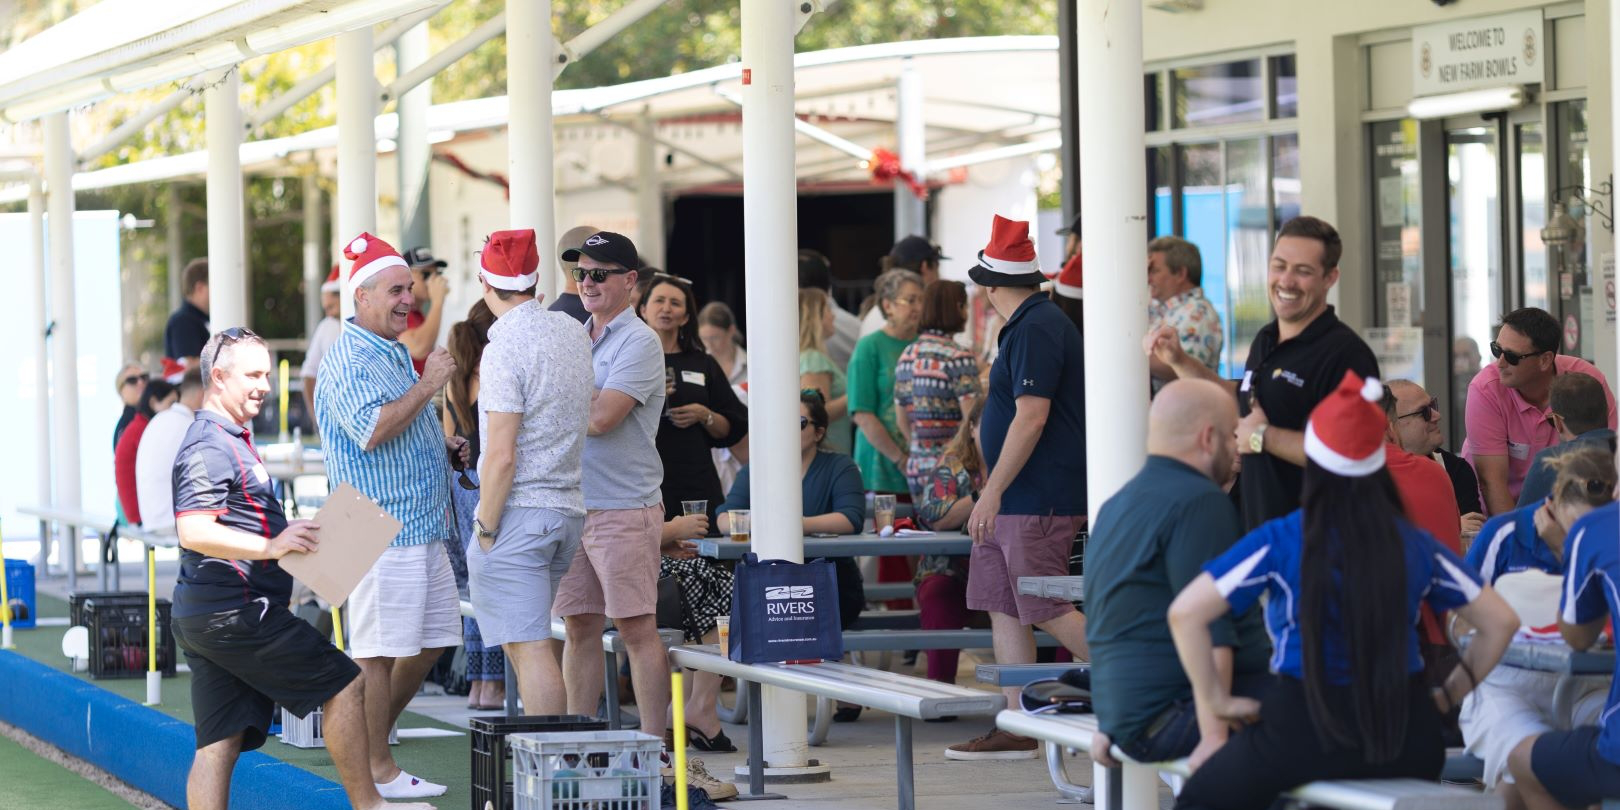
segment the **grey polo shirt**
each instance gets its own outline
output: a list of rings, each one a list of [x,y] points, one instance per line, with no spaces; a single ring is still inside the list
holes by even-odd
[[[628,307],[606,325],[599,339],[593,341],[591,353],[596,389],[621,391],[638,403],[617,427],[605,434],[586,437],[583,458],[583,491],[586,510],[635,509],[662,503],[663,466],[656,447],[656,436],[665,403],[664,353],[658,336]],[[588,335],[595,321],[595,315],[586,324]]]

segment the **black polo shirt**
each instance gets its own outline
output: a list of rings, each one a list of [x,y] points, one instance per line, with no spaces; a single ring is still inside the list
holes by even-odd
[[[166,326],[164,336],[164,346],[165,356],[175,359],[187,357],[200,357],[202,349],[211,336],[208,315],[189,301],[183,301],[178,309],[171,314]]]
[[[225,526],[267,539],[284,531],[287,522],[269,476],[252,443],[250,432],[216,412],[199,409],[183,440],[172,471],[175,517],[197,514],[213,515]],[[182,547],[180,571],[173,597],[173,615],[180,618],[240,608],[261,598],[285,607],[290,599],[293,579],[272,560],[228,560],[208,556]]]
[[[1262,328],[1253,341],[1239,388],[1239,409],[1246,416],[1256,394],[1270,426],[1302,432],[1314,407],[1339,385],[1348,369],[1363,377],[1379,376],[1377,361],[1371,349],[1351,328],[1340,322],[1331,304],[1295,338],[1280,343],[1279,324],[1274,320]],[[1268,453],[1243,455],[1241,496],[1245,526],[1251,530],[1270,519],[1285,515],[1299,507],[1304,469]]]
[[[1000,515],[1038,516],[1042,515],[1083,516],[1087,511],[1084,356],[1082,338],[1071,320],[1043,293],[1029,296],[1005,323],[999,334],[999,353],[991,368],[985,408],[981,420],[981,438],[987,468],[993,468],[1000,456],[1020,397],[1029,394],[1050,400],[1050,413],[1033,452],[1002,497]]]

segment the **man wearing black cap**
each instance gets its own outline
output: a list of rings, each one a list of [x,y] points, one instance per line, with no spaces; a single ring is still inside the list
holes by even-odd
[[[950,258],[943,255],[939,246],[922,236],[909,235],[896,242],[887,256],[882,259],[882,270],[908,269],[921,275],[924,289],[939,278],[941,260]],[[862,320],[860,336],[864,337],[883,328],[885,319],[880,307],[874,306]]]
[[[409,350],[414,367],[419,375],[423,372],[425,362],[438,340],[449,285],[442,271],[447,266],[447,262],[434,256],[430,248],[424,246],[409,249],[402,256],[410,266],[413,281],[411,293],[416,303],[407,315],[407,328],[398,338]],[[430,303],[426,314],[421,308],[424,301]]]

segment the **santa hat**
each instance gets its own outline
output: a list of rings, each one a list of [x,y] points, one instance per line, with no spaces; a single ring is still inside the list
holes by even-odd
[[[489,236],[480,254],[481,278],[493,288],[510,291],[521,291],[536,287],[538,280],[538,253],[535,230],[530,229],[496,231]]]
[[[341,292],[342,284],[340,277],[340,265],[334,264],[328,276],[321,286],[320,289],[322,293],[333,292]]]
[[[182,380],[187,369],[186,363],[164,356],[161,360],[161,378],[166,382],[173,384],[179,384]]]
[[[1364,380],[1352,371],[1347,371],[1339,386],[1313,409],[1305,431],[1304,448],[1307,457],[1328,471],[1344,477],[1361,477],[1369,475],[1384,467],[1387,418],[1380,405],[1384,387],[1376,377],[1369,377]]]
[[[970,278],[978,285],[986,287],[1013,286],[1038,286],[1048,280],[1039,270],[1034,246],[1028,235],[1028,222],[1008,220],[996,214],[993,221],[990,243],[978,255],[978,265],[969,271]]]
[[[410,269],[407,263],[393,247],[383,240],[368,233],[363,233],[344,246],[343,253],[345,258],[353,262],[349,278],[351,289],[357,287],[382,270],[392,267]]]
[[[1081,252],[1076,252],[1063,266],[1060,272],[1054,279],[1054,289],[1057,294],[1063,297],[1076,300],[1083,300],[1083,281],[1082,256]]]

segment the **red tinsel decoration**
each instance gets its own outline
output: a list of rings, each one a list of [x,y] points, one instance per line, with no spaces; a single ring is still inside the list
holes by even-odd
[[[897,181],[903,182],[917,198],[926,200],[929,195],[928,187],[912,173],[906,171],[902,168],[899,156],[894,152],[880,148],[872,150],[872,156],[867,164],[874,183],[891,184]]]

